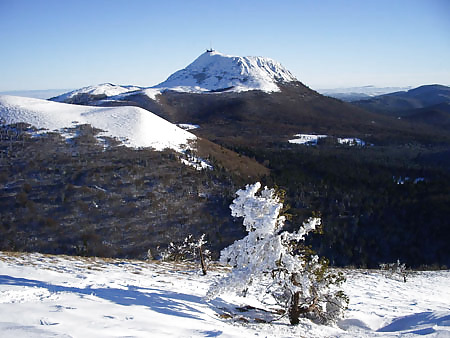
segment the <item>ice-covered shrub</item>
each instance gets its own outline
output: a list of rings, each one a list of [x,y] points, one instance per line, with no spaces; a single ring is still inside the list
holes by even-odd
[[[232,215],[236,217],[243,217],[243,224],[249,234],[244,238],[235,242],[221,252],[220,261],[232,265],[233,269],[230,274],[212,285],[206,296],[211,299],[224,292],[236,292],[245,296],[250,286],[256,284],[264,286],[264,290],[260,290],[258,296],[262,299],[269,293],[289,316],[291,324],[298,324],[300,316],[324,323],[329,323],[339,318],[347,304],[348,300],[345,294],[337,288],[344,280],[343,274],[329,271],[326,259],[321,259],[308,247],[304,244],[305,236],[319,226],[321,222],[320,217],[311,217],[295,232],[283,231],[285,216],[280,214],[283,209],[283,204],[279,194],[273,189],[266,188],[261,189],[261,184],[258,182],[236,192],[237,197],[230,206]]]
[[[406,278],[408,274],[408,272],[406,268],[406,264],[402,263],[400,263],[400,260],[396,260],[398,261],[394,263],[384,263],[380,264],[380,268],[385,276],[394,279],[399,279],[403,281],[404,282],[406,282]]]
[[[208,242],[205,239],[206,234],[202,234],[197,240],[191,233],[180,243],[175,243],[171,242],[165,250],[160,253],[161,259],[168,261],[181,261],[192,260],[200,262],[203,274],[206,275],[207,271],[207,262],[210,258],[210,251],[203,246]]]

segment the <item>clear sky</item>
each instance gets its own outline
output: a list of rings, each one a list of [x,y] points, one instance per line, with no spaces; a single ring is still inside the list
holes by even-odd
[[[270,57],[280,62],[302,82],[315,89],[369,85],[384,86],[415,86],[434,83],[450,85],[450,0],[298,0],[258,1],[244,0],[126,0],[0,0],[0,91],[33,89],[74,88],[106,82],[147,86],[156,85],[177,70],[185,67],[211,46],[224,54],[244,56],[252,55]]]

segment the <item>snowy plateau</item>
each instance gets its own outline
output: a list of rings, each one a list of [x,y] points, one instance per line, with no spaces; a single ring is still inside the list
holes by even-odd
[[[7,124],[23,122],[28,123],[37,128],[52,131],[61,132],[66,128],[71,128],[81,124],[88,124],[104,131],[99,135],[119,138],[126,146],[137,147],[151,147],[158,151],[168,148],[178,151],[188,148],[190,142],[195,140],[196,136],[188,132],[144,109],[137,107],[126,106],[118,107],[96,107],[67,104],[38,99],[10,96],[0,96],[0,118]]]
[[[207,301],[204,297],[210,285],[227,273],[229,268],[213,265],[206,276],[202,275],[197,266],[186,263],[165,263],[154,261],[141,261],[42,255],[35,253],[14,253],[0,252],[0,336],[6,338],[41,337],[265,337],[450,337],[450,271],[414,272],[409,275],[406,282],[384,275],[380,270],[341,270],[348,276],[343,288],[350,298],[350,303],[344,319],[333,326],[322,326],[303,319],[298,326],[290,326],[287,319],[271,313],[267,307],[248,297],[244,298],[226,293],[212,301]]]

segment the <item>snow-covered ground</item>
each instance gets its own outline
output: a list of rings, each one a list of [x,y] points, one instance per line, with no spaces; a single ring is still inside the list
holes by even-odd
[[[289,143],[298,144],[304,144],[313,145],[317,145],[319,139],[328,137],[329,136],[325,135],[305,134],[297,134],[293,136],[297,138],[293,139],[289,140]]]
[[[125,145],[133,147],[151,147],[157,150],[168,148],[180,151],[187,148],[190,141],[196,140],[196,136],[144,109],[130,106],[112,107],[100,107],[84,106],[61,103],[38,99],[10,96],[0,96],[0,118],[4,123],[9,124],[20,122],[26,122],[39,129],[43,128],[48,130],[60,132],[65,128],[71,128],[81,124],[89,124],[104,131],[99,136],[106,136],[115,137],[124,142]]]
[[[350,303],[346,318],[333,327],[314,324],[307,320],[302,320],[299,326],[289,326],[286,317],[271,323],[259,323],[264,319],[280,317],[262,310],[263,306],[250,299],[229,295],[207,302],[204,297],[210,284],[227,272],[227,268],[217,267],[206,276],[202,276],[195,265],[108,259],[9,253],[0,253],[0,337],[7,337],[243,337],[412,337],[417,336],[450,337],[450,271],[417,272],[407,278],[406,282],[386,277],[380,271],[346,270],[347,281],[343,288],[350,298]],[[246,304],[252,305],[257,309],[242,308]]]

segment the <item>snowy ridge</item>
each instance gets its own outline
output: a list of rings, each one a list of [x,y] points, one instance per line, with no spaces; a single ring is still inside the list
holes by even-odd
[[[278,62],[269,58],[251,56],[247,57],[232,56],[223,54],[216,51],[207,51],[201,55],[193,62],[185,68],[174,73],[165,81],[152,88],[161,88],[185,92],[234,91],[238,92],[242,91],[257,90],[268,92],[272,92],[279,91],[278,83],[297,81],[295,77],[285,68]]]
[[[22,122],[28,123],[37,128],[41,128],[59,132],[64,128],[70,128],[80,124],[89,124],[104,131],[101,135],[115,137],[122,141],[125,145],[133,147],[151,147],[157,150],[168,148],[178,151],[189,148],[189,142],[195,140],[196,136],[142,108],[128,106],[116,107],[101,107],[83,106],[60,103],[37,99],[11,96],[0,96],[0,119],[7,124]]]
[[[122,86],[116,85],[109,83],[104,83],[102,84],[85,87],[60,95],[51,99],[54,101],[59,102],[64,102],[73,98],[79,95],[104,96],[109,97],[114,96],[125,93],[140,90],[142,89],[142,87],[132,86]]]
[[[342,270],[348,277],[343,291],[351,298],[345,319],[340,321],[337,326],[327,326],[315,324],[305,319],[296,326],[289,326],[285,317],[271,323],[258,324],[254,318],[265,318],[269,313],[257,310],[265,307],[250,297],[240,297],[224,294],[223,298],[208,303],[204,298],[210,284],[225,274],[228,269],[217,267],[209,271],[207,276],[202,276],[198,267],[192,265],[112,259],[89,258],[0,252],[0,336],[7,338],[38,337],[115,337],[122,336],[145,337],[290,337],[450,337],[450,311],[448,305],[450,294],[450,271],[417,272],[408,277],[406,283],[384,276],[380,270]],[[246,311],[243,305],[253,305],[255,310]],[[235,316],[231,318],[223,313]]]

